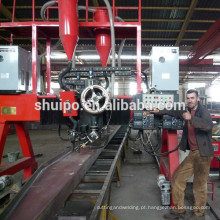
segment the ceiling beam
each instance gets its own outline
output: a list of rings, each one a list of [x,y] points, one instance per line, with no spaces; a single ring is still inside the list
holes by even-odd
[[[10,20],[12,19],[12,13],[6,8],[4,4],[1,4],[1,12],[4,16]],[[38,42],[37,45],[38,43],[38,49],[42,54],[43,52],[45,49],[45,48],[42,44]],[[19,20],[15,17],[14,16],[14,21],[19,22]],[[13,40],[15,40],[18,38],[14,37],[13,36]],[[24,39],[27,40],[27,39],[28,38]]]
[[[198,2],[198,0],[192,0],[190,5],[189,10],[188,10],[183,23],[181,29],[181,30],[178,35],[177,40],[175,44],[176,46],[180,46],[179,45],[187,28],[190,22],[190,20],[193,14],[195,8]]]
[[[189,63],[195,65],[197,64],[208,55],[217,48],[220,47],[220,41],[219,43],[220,35],[220,17],[208,30],[202,37],[193,47],[189,54]]]
[[[143,10],[187,10],[190,8],[188,7],[160,7],[144,6],[140,8]],[[220,8],[195,8],[196,11],[220,11]],[[23,5],[24,6],[18,5],[20,6],[16,6],[16,9],[32,9],[32,6],[30,5],[31,6]],[[99,0],[93,0],[93,4],[96,8],[97,7],[99,6],[98,1]],[[43,7],[38,5],[39,6],[35,6],[35,9],[40,9]],[[13,6],[9,6],[6,8],[11,9],[13,8]],[[129,7],[134,7],[132,6],[126,6]]]
[[[177,30],[163,29],[142,29],[142,32],[179,32],[182,30]],[[185,30],[185,32],[189,32],[200,33],[204,33],[207,31],[205,30]]]
[[[164,29],[142,29],[142,32],[180,32],[180,30],[176,30]],[[200,33],[204,33],[207,31],[205,30],[185,30],[185,32],[189,32]],[[6,32],[5,29],[0,29],[0,32]]]
[[[151,40],[160,41],[175,41],[178,39],[176,38],[142,38],[142,41],[153,41]],[[186,38],[182,40],[186,41],[197,41],[200,39],[194,38]],[[80,38],[80,40],[84,40],[89,41],[87,40],[91,41],[95,41],[95,38]],[[27,38],[21,37],[16,37],[13,39],[18,40],[27,40]],[[129,38],[126,40],[130,40],[135,41],[138,39],[134,38]],[[60,38],[51,38],[51,40],[57,40]],[[45,40],[45,38],[38,38],[38,40]],[[121,40],[124,38],[118,38],[115,40]]]
[[[184,19],[142,19],[142,21],[149,22],[184,22]],[[190,22],[197,23],[213,23],[216,21],[214,20],[190,20]],[[128,20],[135,21],[133,20],[137,21],[137,19],[123,19],[126,21],[130,21]]]
[[[146,6],[146,7],[144,6],[140,9],[145,10],[189,10],[189,7],[154,7],[148,6],[150,7]],[[220,11],[220,8],[195,8],[196,11]]]
[[[220,11],[220,8],[195,8],[196,11]]]
[[[184,22],[184,19],[142,19],[142,22]],[[213,23],[217,21],[215,20],[190,20],[190,22],[195,23]],[[127,22],[136,22],[139,20],[137,19],[126,19],[125,17],[124,21]],[[30,18],[19,18],[19,21],[29,21],[32,19]],[[50,21],[58,21],[58,18],[51,18]],[[85,18],[82,18],[77,20],[80,20],[78,21],[85,22]],[[40,18],[36,18],[35,21],[42,21],[42,19]],[[5,18],[1,19],[2,22],[7,21],[9,20],[7,19],[3,19]],[[92,19],[89,19],[89,21],[92,21]]]

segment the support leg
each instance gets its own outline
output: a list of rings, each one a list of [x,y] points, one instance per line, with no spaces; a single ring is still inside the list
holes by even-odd
[[[9,129],[9,124],[7,123],[0,123],[0,164],[1,166],[1,161],[3,154],[5,144],[7,136]]]
[[[24,177],[25,179],[29,177],[33,174],[34,170],[37,169],[37,164],[34,157],[34,154],[31,142],[28,131],[26,127],[26,126],[25,122],[17,122],[16,121],[15,126],[19,140],[21,147],[23,155],[26,158],[32,158],[32,162],[31,166],[28,167],[24,169]]]

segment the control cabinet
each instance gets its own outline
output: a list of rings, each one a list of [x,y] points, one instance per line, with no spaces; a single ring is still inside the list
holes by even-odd
[[[0,93],[2,94],[6,93],[7,94],[14,93],[25,92],[30,89],[29,86],[32,71],[31,70],[31,54],[27,51],[17,46],[0,46]]]
[[[132,128],[137,129],[150,130],[154,129],[154,114],[150,114],[149,112],[145,111],[134,111],[133,115],[134,123],[134,127]]]
[[[163,121],[162,126],[164,130],[182,130],[183,128],[183,120],[179,119],[178,119],[175,117],[174,117],[167,115],[163,115]]]
[[[145,106],[149,108],[157,108],[161,110],[165,108],[172,108],[174,103],[174,95],[172,94],[143,94],[142,96],[142,100]]]
[[[166,91],[170,90],[175,91],[179,90],[179,48],[177,47],[152,47],[152,49],[150,55],[150,67],[151,87],[152,87],[160,91]]]

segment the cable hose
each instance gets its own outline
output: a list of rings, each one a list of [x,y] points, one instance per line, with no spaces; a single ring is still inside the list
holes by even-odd
[[[68,139],[63,138],[61,135],[61,124],[59,124],[58,130],[58,134],[59,138],[63,141],[69,141],[69,137]]]
[[[52,0],[47,2],[41,7],[41,9],[40,14],[42,19],[45,21],[47,21],[47,17],[46,19],[45,13],[48,7],[53,6],[55,3],[56,5],[56,0]]]
[[[177,149],[178,151],[179,146],[176,147],[176,148],[170,151],[163,153],[158,154],[160,153],[155,153],[153,154],[152,152],[148,152],[144,147],[144,150],[148,153],[153,156],[159,156],[159,157],[167,155],[176,151]]]
[[[170,151],[162,153],[152,153],[154,152],[159,149],[159,148],[155,150],[156,149],[152,150],[149,150],[144,147],[144,148],[144,150],[148,153],[153,156],[159,156],[159,157],[167,155],[176,151],[177,149],[178,151],[179,146],[179,144],[177,147]],[[144,146],[143,139],[143,134],[140,135],[141,139],[141,142],[143,145]],[[154,148],[153,145],[152,147]]]
[[[161,137],[162,139],[161,134],[159,131],[159,129],[155,129],[157,130],[157,140],[160,140],[160,142],[158,142],[156,146],[153,147],[156,149],[152,150],[149,150],[153,152],[154,152],[159,150],[161,147],[162,142],[161,144]],[[144,147],[147,146],[149,145],[145,143],[144,140],[144,139],[142,132],[140,138]]]
[[[107,89],[109,86],[109,80],[107,76],[107,74],[104,70],[103,75],[104,73],[104,77],[106,81],[105,89]]]
[[[149,90],[149,88],[147,76],[145,72],[140,72],[144,75],[145,79],[146,89]]]
[[[70,61],[69,60],[67,68],[60,71],[60,73],[58,79],[59,84],[62,90],[63,89],[67,91],[70,91],[70,89],[63,84],[62,80],[65,75],[69,72],[70,72],[70,71],[72,67],[72,62]]]
[[[144,143],[143,136],[142,132],[141,134],[140,132],[140,140],[146,152],[151,153],[153,153],[159,150],[161,146],[158,144],[156,146],[152,146],[153,149],[154,147],[154,150],[150,150],[146,148],[148,145]]]

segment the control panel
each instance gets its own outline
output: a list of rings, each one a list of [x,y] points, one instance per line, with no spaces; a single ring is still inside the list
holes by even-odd
[[[183,121],[180,119],[176,119],[178,118],[167,115],[163,115],[163,121],[162,125],[164,130],[182,130],[183,128]]]
[[[134,122],[134,127],[132,128],[137,129],[150,130],[154,129],[154,114],[150,114],[149,112],[145,111],[134,111],[133,115],[134,117],[133,116]]]
[[[143,94],[142,96],[142,100],[144,104],[147,109],[152,108],[157,108],[162,110],[163,109],[167,107],[168,108],[169,108],[173,107],[174,101],[174,95],[170,94]]]

